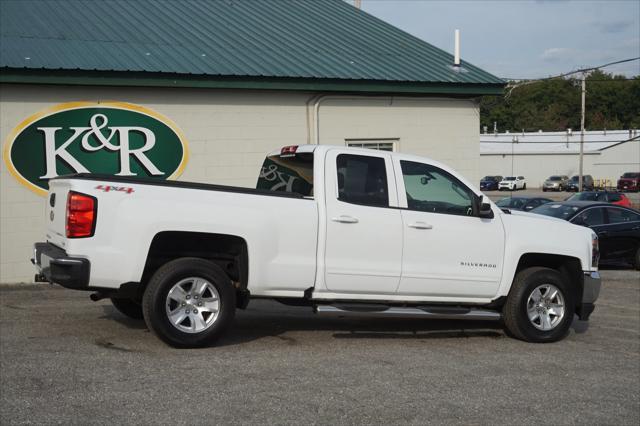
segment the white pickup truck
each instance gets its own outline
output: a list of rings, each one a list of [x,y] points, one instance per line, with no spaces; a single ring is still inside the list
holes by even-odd
[[[252,298],[271,298],[286,304],[306,305],[322,315],[502,320],[512,336],[531,342],[551,342],[565,337],[576,313],[583,321],[589,318],[600,290],[598,239],[592,231],[555,218],[499,209],[468,181],[444,165],[424,158],[396,153],[341,147],[307,145],[286,147],[267,156],[254,189],[162,180],[82,174],[51,179],[48,198],[46,242],[35,244],[36,281],[56,283],[68,288],[93,291],[92,300],[109,297],[119,311],[134,318],[143,318],[156,335],[173,346],[190,347],[211,344],[232,322],[236,308],[244,309]]]

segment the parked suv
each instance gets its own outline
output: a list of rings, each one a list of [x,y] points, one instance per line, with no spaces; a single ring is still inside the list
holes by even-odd
[[[640,173],[632,172],[628,172],[623,174],[620,178],[617,183],[617,189],[620,191],[633,191],[640,192]]]
[[[591,175],[583,175],[583,191],[594,191],[594,181]],[[579,185],[579,177],[580,176],[576,175],[572,177],[567,185],[566,190],[571,192],[572,191],[576,191],[576,192],[580,190]]]
[[[563,191],[567,186],[569,182],[569,177],[564,175],[560,176],[561,175],[554,175],[545,180],[543,187],[543,193],[549,190],[554,191]]]
[[[485,176],[480,182],[480,189],[483,190],[498,190],[499,183],[502,179],[502,176]]]
[[[512,190],[510,191],[521,189],[526,189],[526,179],[522,176],[509,176],[511,177],[506,177],[501,180],[497,189],[502,190]]]

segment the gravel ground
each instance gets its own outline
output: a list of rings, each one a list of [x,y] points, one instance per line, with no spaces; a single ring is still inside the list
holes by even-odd
[[[90,303],[88,294],[44,285],[0,286],[0,423],[4,425],[25,423],[92,424],[272,424],[407,424],[640,424],[640,273],[630,270],[603,270],[604,285],[598,305],[589,323],[575,321],[570,335],[563,342],[541,345],[529,344],[506,337],[497,323],[400,320],[346,320],[317,317],[307,308],[291,308],[269,301],[252,301],[249,309],[238,313],[233,330],[215,347],[196,350],[176,350],[165,345],[148,332],[143,323],[129,319],[116,312],[108,300]]]

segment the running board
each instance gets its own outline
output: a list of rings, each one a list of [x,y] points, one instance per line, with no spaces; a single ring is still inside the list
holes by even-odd
[[[457,319],[480,320],[498,320],[502,317],[499,312],[481,309],[433,306],[415,307],[382,307],[379,309],[361,309],[355,304],[346,306],[322,305],[316,305],[314,310],[318,315],[337,317],[370,317],[405,318]]]

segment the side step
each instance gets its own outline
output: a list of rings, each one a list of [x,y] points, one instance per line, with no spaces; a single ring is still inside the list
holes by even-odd
[[[356,304],[351,305],[316,305],[314,309],[315,313],[325,316],[338,317],[365,317],[410,318],[454,319],[483,320],[498,320],[502,317],[499,312],[481,309],[458,307],[431,306],[411,307],[392,307],[380,305],[378,309],[374,309],[370,307],[364,309]]]

